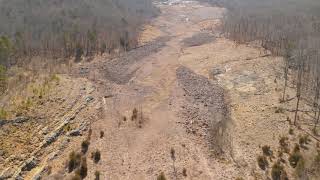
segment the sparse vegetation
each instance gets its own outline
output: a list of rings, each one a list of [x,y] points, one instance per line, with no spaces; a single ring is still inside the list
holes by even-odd
[[[271,172],[271,176],[273,180],[286,180],[288,179],[287,174],[283,166],[280,162],[277,162],[273,164]]]
[[[103,138],[104,136],[104,131],[100,131],[100,138]]]
[[[186,168],[183,168],[183,169],[182,173],[184,177],[187,177],[187,172]]]
[[[257,159],[258,165],[262,170],[266,170],[266,169],[269,165],[269,164],[265,156],[258,156]]]
[[[304,146],[308,144],[310,140],[308,135],[301,136],[301,134],[299,138],[299,143],[301,147],[306,147]]]
[[[282,150],[287,153],[289,153],[289,146],[288,137],[284,136],[280,138],[279,143],[281,150]]]
[[[304,158],[301,156],[297,163],[295,170],[296,173],[299,178],[300,178],[306,177],[306,167]]]
[[[88,139],[87,139],[83,141],[82,140],[81,147],[81,152],[84,154],[87,152],[89,147],[90,143]]]
[[[0,108],[0,119],[7,119],[8,115],[8,113],[4,108]]]
[[[138,115],[138,111],[135,107],[132,112],[131,120],[133,121],[137,119]]]
[[[271,150],[270,146],[266,145],[262,147],[263,154],[266,156],[272,156],[273,154],[272,150]]]
[[[320,170],[320,151],[318,150],[314,158],[314,165],[317,170]]]
[[[80,175],[76,174],[70,179],[73,180],[81,180],[82,179]]]
[[[83,179],[87,176],[87,172],[88,170],[86,158],[84,155],[81,159],[81,163],[79,168],[76,170],[75,174],[78,175]]]
[[[275,111],[275,113],[284,113],[284,109],[281,107],[277,107]]]
[[[294,153],[293,151],[291,155],[290,153],[289,160],[288,158],[290,164],[293,168],[297,168],[296,167],[298,163],[302,158],[302,156],[300,152],[299,151],[295,151]]]
[[[100,180],[100,171],[95,171],[95,180]]]
[[[68,168],[69,173],[71,172],[79,166],[81,161],[81,154],[77,153],[76,154],[73,150],[69,155]]]
[[[166,178],[163,172],[162,172],[158,175],[157,180],[166,180]]]
[[[291,127],[289,130],[289,134],[292,135],[294,134],[294,131]]]
[[[299,144],[295,144],[293,151],[293,153],[300,152],[300,148]]]
[[[94,150],[96,151],[92,152],[91,156],[95,163],[98,163],[100,161],[101,157],[101,152],[98,150]]]

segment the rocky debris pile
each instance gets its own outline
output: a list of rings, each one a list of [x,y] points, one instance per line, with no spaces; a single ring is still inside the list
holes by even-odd
[[[124,84],[128,82],[132,77],[138,68],[138,67],[134,66],[135,63],[141,60],[145,57],[149,55],[159,51],[165,44],[170,38],[171,37],[159,37],[150,43],[127,52],[123,55],[119,57],[113,59],[109,61],[106,61],[104,65],[101,70],[105,77],[110,80],[118,84]]]
[[[184,94],[186,101],[182,107],[183,109],[181,114],[184,119],[186,119],[185,125],[188,132],[208,138],[210,144],[217,152],[221,152],[224,146],[229,142],[225,137],[227,136],[226,132],[227,124],[229,121],[229,112],[227,104],[225,101],[225,94],[224,89],[219,86],[218,84],[210,82],[208,79],[195,73],[189,69],[185,67],[179,67],[176,72],[177,79],[180,87],[184,90],[185,94]]]
[[[216,77],[217,76],[221,74],[227,73],[226,72],[226,71],[225,67],[215,67],[211,69],[209,73],[210,73],[209,76],[211,79],[215,79]]]
[[[15,119],[9,120],[1,120],[0,118],[0,126],[2,126],[9,123],[14,124],[20,124],[25,122],[29,120],[29,118],[27,117],[16,117]]]
[[[215,40],[215,37],[209,33],[203,32],[199,33],[198,33],[188,38],[186,38],[183,40],[182,41],[184,47],[188,47],[199,46],[205,44],[207,44]]]

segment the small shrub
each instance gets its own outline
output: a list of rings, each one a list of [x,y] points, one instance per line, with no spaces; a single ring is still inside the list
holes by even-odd
[[[70,179],[73,180],[81,180],[81,176],[77,174],[76,174]]]
[[[95,150],[97,151],[92,152],[91,157],[93,159],[95,163],[98,163],[99,162],[101,158],[101,154],[99,150]]]
[[[81,152],[84,154],[87,152],[90,144],[89,139],[88,141],[87,139],[83,141],[81,145]]]
[[[187,172],[186,168],[183,168],[183,169],[182,173],[184,177],[187,177]]]
[[[81,160],[81,162],[80,167],[76,170],[75,174],[78,175],[83,179],[87,176],[87,172],[88,170],[86,158],[84,155]]]
[[[95,180],[100,180],[100,172],[99,171],[95,171]]]
[[[291,127],[289,130],[289,134],[292,135],[294,134],[294,131]]]
[[[280,147],[284,152],[289,153],[289,147],[288,149],[289,144],[288,141],[288,137],[282,136],[284,137],[281,137],[279,141]]]
[[[52,76],[51,74],[50,80],[52,81],[56,81],[56,83],[59,83],[60,79],[58,75],[54,74]]]
[[[81,154],[77,153],[76,154],[73,150],[69,155],[69,159],[68,166],[69,173],[71,172],[79,166],[81,161]]]
[[[127,117],[125,116],[123,116],[123,121],[127,121]]]
[[[297,165],[300,160],[301,158],[302,160],[302,154],[301,156],[300,152],[294,152],[289,156],[289,160],[288,158],[290,165],[294,168],[296,168]]]
[[[157,180],[166,180],[166,178],[163,172],[162,172],[158,175]]]
[[[299,144],[295,144],[293,151],[293,153],[298,152],[300,152],[300,148]]]
[[[92,139],[91,138],[92,133],[92,129],[90,127],[88,134],[88,140]]]
[[[310,140],[308,135],[303,135],[305,136],[300,136],[299,139],[299,143],[301,147],[303,147],[308,144]]]
[[[300,160],[299,160],[295,169],[295,171],[298,177],[304,177],[306,173],[305,161],[302,156],[301,156]]]
[[[104,136],[104,131],[100,131],[100,138],[103,138]]]
[[[174,162],[175,158],[175,152],[174,148],[171,148],[170,152],[171,156],[171,158]]]
[[[132,121],[137,119],[138,115],[138,110],[135,108],[134,107],[131,118]]]
[[[284,179],[282,180],[288,179],[287,174],[284,168],[280,163],[281,162],[275,162],[277,163],[273,164],[271,172],[271,176],[273,180],[280,180]]]
[[[287,118],[287,122],[288,120],[289,124],[291,124],[291,120],[288,116]]]
[[[8,115],[8,113],[4,108],[0,108],[0,119],[7,119]]]
[[[281,107],[277,107],[275,111],[275,113],[284,113],[284,109]]]
[[[257,160],[258,164],[258,165],[262,170],[266,170],[266,168],[267,168],[269,164],[265,156],[258,156]]]
[[[317,169],[320,169],[320,151],[317,151],[317,153],[314,159],[314,164]]]
[[[262,147],[263,154],[266,156],[272,156],[273,154],[272,150],[271,150],[270,146],[266,145]]]
[[[47,171],[47,175],[50,175],[52,172],[52,166],[48,166]]]
[[[238,177],[234,180],[244,180],[244,178],[240,177]]]

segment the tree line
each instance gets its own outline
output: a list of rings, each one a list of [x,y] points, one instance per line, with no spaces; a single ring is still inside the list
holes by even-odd
[[[91,56],[98,53],[110,53],[116,48],[128,49],[135,46],[137,42],[137,34],[139,30],[139,26],[148,18],[156,15],[157,11],[152,5],[151,0],[94,0],[90,1],[82,0],[46,0],[28,0],[24,1],[16,0],[2,0],[0,3],[0,21],[2,25],[0,27],[0,65],[9,66],[18,59],[27,59],[24,57],[41,56],[48,56],[56,58],[64,58],[75,57],[78,62],[81,56]]]

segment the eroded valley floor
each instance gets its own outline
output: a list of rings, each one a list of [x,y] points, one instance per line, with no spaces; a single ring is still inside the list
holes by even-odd
[[[288,125],[278,120],[286,118],[284,114],[273,113],[279,99],[278,83],[274,80],[279,78],[281,59],[270,56],[266,50],[250,45],[239,45],[220,36],[219,25],[225,9],[189,1],[172,1],[155,4],[161,9],[161,15],[155,18],[143,28],[140,40],[141,47],[115,58],[99,57],[90,62],[83,62],[75,68],[72,78],[85,78],[95,91],[81,98],[91,103],[77,118],[88,122],[87,128],[80,129],[81,133],[68,137],[68,133],[63,134],[57,139],[66,138],[66,144],[62,152],[51,158],[43,158],[33,170],[21,173],[29,179],[36,175],[60,179],[73,177],[73,173],[67,173],[66,162],[71,151],[80,151],[80,142],[87,138],[88,128],[93,129],[87,154],[88,172],[86,179],[94,179],[96,170],[101,172],[101,179],[121,180],[126,179],[130,180],[155,179],[162,171],[168,179],[234,179],[241,176],[247,179],[262,178],[263,174],[256,165],[256,157],[261,145],[268,144],[275,147],[283,129],[288,129]],[[96,164],[91,159],[91,152],[101,150],[101,160]],[[51,167],[51,174],[47,175],[47,166]],[[104,131],[104,136],[100,137],[100,131]],[[138,112],[133,116],[134,108]]]

